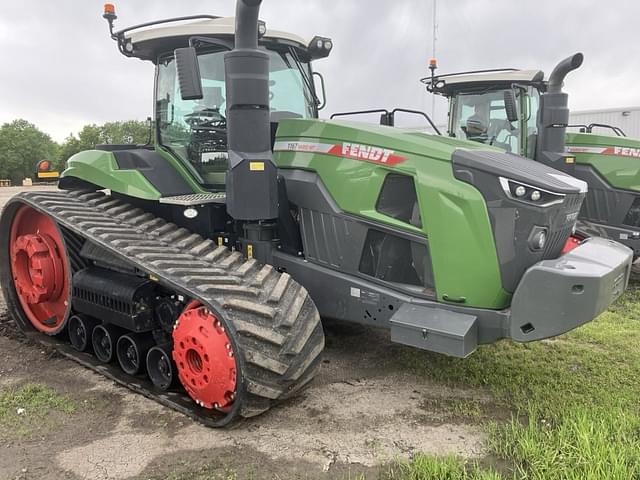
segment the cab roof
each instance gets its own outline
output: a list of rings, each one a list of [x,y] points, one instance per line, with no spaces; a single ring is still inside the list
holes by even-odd
[[[427,88],[430,92],[447,96],[452,96],[455,92],[463,90],[472,90],[476,88],[496,87],[497,88],[506,87],[515,83],[529,85],[534,85],[544,89],[544,72],[536,70],[499,69],[501,70],[484,70],[438,75],[434,77],[434,81],[429,77],[421,78],[421,82],[427,85]]]
[[[188,46],[189,38],[200,36],[221,38],[233,42],[233,37],[235,33],[235,17],[208,17],[210,18],[192,20],[186,19],[179,19],[156,22],[150,25],[145,24],[118,32],[118,36],[122,39],[123,49],[129,42],[133,48],[127,54],[146,60],[155,61],[162,53],[171,52],[177,48]],[[303,51],[307,50],[310,43],[301,37],[291,33],[267,29],[265,34],[261,38],[261,43],[279,43],[284,45],[297,47]]]

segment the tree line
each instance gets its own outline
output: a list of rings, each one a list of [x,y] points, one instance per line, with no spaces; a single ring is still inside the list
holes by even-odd
[[[23,119],[18,119],[0,126],[0,179],[10,179],[14,185],[20,185],[23,179],[35,176],[35,169],[38,162],[45,159],[51,162],[54,169],[61,171],[69,158],[80,151],[92,149],[99,144],[126,144],[130,143],[141,144],[149,142],[150,130],[147,122],[135,121],[108,122],[102,125],[91,124],[84,126],[78,135],[71,134],[61,143],[54,142],[50,136],[39,129],[33,124]]]

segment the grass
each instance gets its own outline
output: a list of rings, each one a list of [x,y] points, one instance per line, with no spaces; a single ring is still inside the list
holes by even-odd
[[[506,409],[512,413],[512,420],[505,422],[494,421],[487,424],[489,434],[488,449],[505,466],[495,469],[475,463],[465,464],[462,459],[419,456],[410,463],[399,463],[390,467],[387,477],[391,479],[587,479],[626,479],[640,478],[640,286],[632,284],[623,297],[610,309],[593,322],[554,340],[524,344],[504,342],[482,347],[468,359],[455,359],[412,350],[402,350],[400,361],[403,367],[439,383],[454,386],[474,387],[491,393],[498,408]]]
[[[23,437],[28,436],[38,430],[55,426],[58,422],[61,415],[72,415],[77,409],[77,405],[67,397],[59,394],[51,388],[43,385],[30,383],[19,387],[12,387],[0,389],[0,436],[18,436]]]

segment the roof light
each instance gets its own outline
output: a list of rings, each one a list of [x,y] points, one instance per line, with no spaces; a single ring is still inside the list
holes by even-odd
[[[437,67],[437,60],[435,58],[431,58],[429,61],[429,66]]]
[[[104,7],[103,17],[109,19],[109,18],[113,19],[117,18],[116,13],[115,5],[110,3],[106,3],[105,2]]]
[[[325,37],[315,36],[311,41],[308,46],[308,50],[310,55],[312,59],[324,58],[328,56],[333,47],[333,43],[331,39]]]

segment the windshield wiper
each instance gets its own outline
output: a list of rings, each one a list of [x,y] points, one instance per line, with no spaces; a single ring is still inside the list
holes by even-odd
[[[306,88],[304,90],[305,98],[308,102],[313,104],[316,109],[321,102],[315,93],[315,90],[313,86],[312,81],[308,74],[305,70],[302,64],[296,51],[294,47],[289,47],[289,51],[296,64],[296,66],[301,75],[304,84]],[[287,66],[288,68],[292,68],[290,63],[288,59],[285,54],[279,52],[279,54]],[[312,98],[309,98],[309,93]]]

